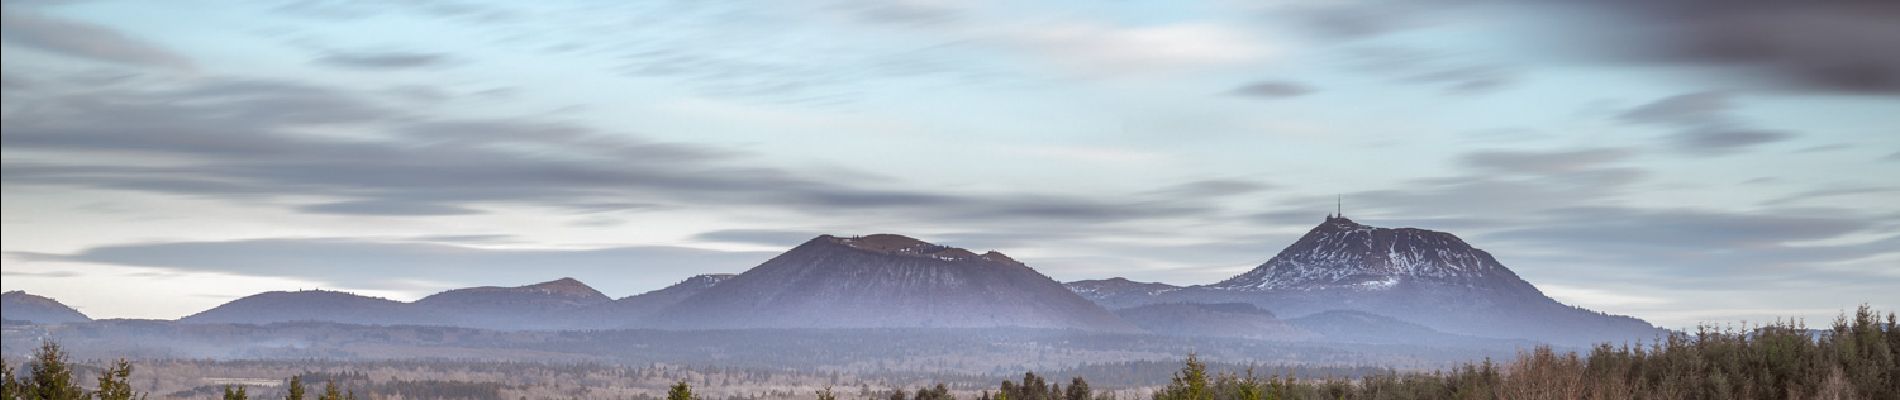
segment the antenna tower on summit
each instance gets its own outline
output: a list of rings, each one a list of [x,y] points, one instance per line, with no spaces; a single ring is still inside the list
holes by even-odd
[[[1343,195],[1336,195],[1336,215],[1340,218],[1344,218],[1343,211]]]

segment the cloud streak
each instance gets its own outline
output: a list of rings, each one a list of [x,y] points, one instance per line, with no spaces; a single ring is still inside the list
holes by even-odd
[[[335,238],[271,239],[209,242],[148,242],[95,247],[71,254],[28,254],[28,258],[159,268],[176,271],[209,272],[302,279],[370,290],[411,290],[412,284],[398,283],[380,287],[377,282],[440,282],[446,288],[481,285],[519,285],[564,276],[577,277],[616,297],[664,286],[689,276],[712,271],[738,272],[764,261],[773,254],[760,252],[729,252],[665,246],[637,246],[574,250],[536,249],[491,249],[422,242],[398,242]]]
[[[49,16],[32,11],[9,6],[0,9],[0,34],[6,42],[28,48],[71,57],[138,67],[150,67],[180,71],[194,70],[193,62],[187,58],[156,45],[126,35],[112,28]]]
[[[395,52],[331,52],[313,61],[317,64],[350,69],[373,70],[388,70],[411,69],[439,67],[447,64],[452,60],[449,56],[438,53]]]
[[[6,147],[15,150],[136,154],[153,157],[189,157],[196,161],[183,165],[152,165],[106,160],[59,162],[8,160],[3,178],[12,185],[70,186],[183,194],[239,199],[330,198],[334,201],[303,204],[298,210],[312,213],[393,216],[473,215],[480,204],[529,204],[582,210],[609,203],[765,205],[816,214],[898,212],[967,220],[1012,219],[1106,222],[1191,215],[1209,211],[1202,205],[1169,201],[1120,201],[1025,193],[970,195],[863,186],[809,177],[796,171],[751,165],[748,156],[708,147],[652,142],[628,135],[598,132],[576,126],[523,119],[432,120],[387,107],[372,99],[333,89],[283,82],[223,81],[172,90],[80,94],[48,99],[40,112],[4,120]],[[365,137],[346,139],[300,133],[306,128],[350,126]],[[115,115],[109,119],[78,117],[86,115]]]

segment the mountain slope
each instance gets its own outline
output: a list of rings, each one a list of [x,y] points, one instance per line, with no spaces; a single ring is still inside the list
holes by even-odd
[[[1347,218],[1332,216],[1255,269],[1212,285],[1194,287],[1153,296],[1148,302],[1244,302],[1258,305],[1284,316],[1300,316],[1341,308],[1391,316],[1443,332],[1483,337],[1520,338],[1567,344],[1650,339],[1662,331],[1631,317],[1608,315],[1564,305],[1548,297],[1485,252],[1448,233],[1412,228],[1380,228],[1359,224]]]
[[[573,278],[561,278],[557,280],[516,287],[487,286],[450,290],[425,297],[412,304],[456,326],[509,330],[554,329],[565,326],[553,315],[609,302],[610,298],[589,286]]]
[[[1135,327],[1025,265],[997,252],[979,254],[963,249],[935,245],[900,235],[883,234],[849,238],[822,235],[664,310],[653,321],[670,328],[870,328],[893,327],[1003,327],[1055,328],[1103,331],[1137,331]]]
[[[55,300],[47,297],[28,294],[23,291],[8,291],[0,295],[0,317],[7,320],[24,321],[47,324],[54,323],[71,323],[92,321],[89,317],[78,311]]]
[[[1342,310],[1330,310],[1319,313],[1286,320],[1289,325],[1317,336],[1316,341],[1351,343],[1402,344],[1452,346],[1463,345],[1508,344],[1509,341],[1446,333],[1391,317],[1358,311]]]
[[[1275,317],[1274,313],[1244,303],[1208,304],[1184,303],[1154,304],[1115,310],[1116,314],[1142,328],[1154,333],[1177,336],[1231,337],[1283,341],[1293,341],[1317,339],[1316,335],[1293,326]]]
[[[590,306],[574,312],[569,318],[571,326],[601,329],[643,327],[647,318],[664,309],[680,302],[736,275],[726,273],[696,275],[676,284],[644,293]]]
[[[403,302],[336,291],[306,290],[293,292],[273,291],[244,297],[205,311],[182,318],[180,322],[195,323],[235,323],[258,324],[299,321],[318,321],[368,325],[441,324],[443,321]]]
[[[1113,309],[1146,304],[1148,299],[1170,292],[1182,289],[1182,287],[1156,282],[1136,282],[1120,276],[1106,279],[1073,281],[1065,283],[1065,287],[1085,298],[1109,308]]]

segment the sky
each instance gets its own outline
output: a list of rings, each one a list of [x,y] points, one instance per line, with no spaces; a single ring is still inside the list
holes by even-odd
[[[1181,285],[1213,283],[1258,266],[1334,210],[1336,199],[1360,223],[1455,232],[1559,301],[1674,327],[1798,317],[1819,326],[1860,304],[1895,311],[1900,295],[1900,53],[1900,6],[1892,1],[1647,0],[1047,1],[696,1],[606,2],[21,0],[4,2],[0,266],[0,287],[53,297],[96,318],[176,318],[260,291],[323,288],[405,300],[460,286],[525,284],[573,276],[614,297],[640,294],[701,273],[742,271],[818,234],[901,233],[943,245],[1004,252],[1061,281],[1121,277]]]

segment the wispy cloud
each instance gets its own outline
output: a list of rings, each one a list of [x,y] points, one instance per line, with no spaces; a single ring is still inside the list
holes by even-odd
[[[193,62],[186,57],[140,39],[134,38],[108,27],[45,15],[26,9],[8,6],[0,9],[0,18],[5,22],[0,27],[6,42],[24,47],[72,57],[117,64],[185,71],[194,70]]]
[[[331,52],[316,59],[315,62],[321,65],[354,69],[379,70],[425,68],[442,66],[450,62],[451,58],[446,55],[438,53],[394,52]]]

